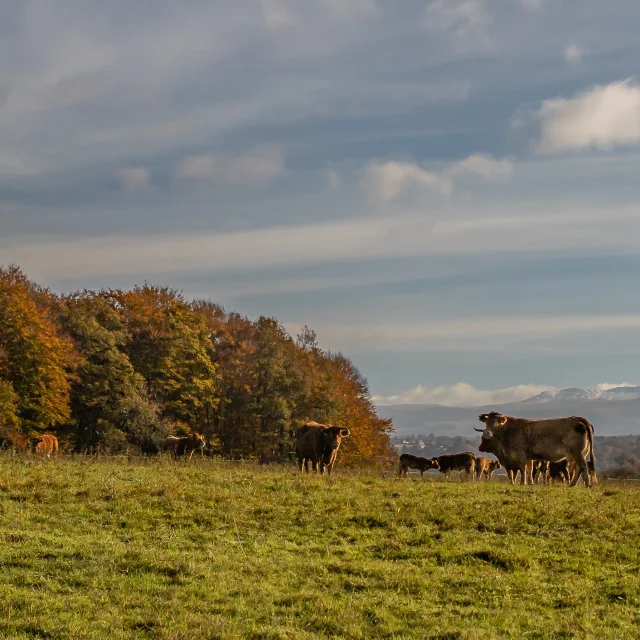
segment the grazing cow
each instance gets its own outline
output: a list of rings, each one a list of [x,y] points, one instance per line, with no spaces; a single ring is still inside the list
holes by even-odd
[[[195,451],[204,451],[206,444],[205,437],[195,431],[188,436],[183,437],[169,436],[165,439],[163,450],[171,452],[175,457],[189,454],[189,459],[191,459]]]
[[[439,465],[438,461],[430,458],[416,456],[411,454],[403,454],[400,456],[399,467],[399,476],[407,476],[409,469],[416,469],[420,471],[421,477],[423,477],[424,472],[430,469],[439,469]]]
[[[481,480],[483,476],[488,480],[492,478],[494,472],[501,467],[499,460],[490,460],[480,456],[475,456],[475,468],[476,480]]]
[[[317,471],[323,476],[326,469],[329,476],[335,463],[342,438],[350,436],[349,429],[342,427],[309,422],[299,427],[296,431],[296,452],[298,464],[301,471],[309,471],[308,465],[311,461],[312,471]]]
[[[496,412],[479,415],[479,420],[485,424],[485,429],[475,429],[483,433],[479,451],[494,454],[508,470],[518,470],[521,474],[521,485],[531,481],[531,475],[526,473],[528,461],[540,460],[553,462],[566,458],[577,465],[578,471],[570,484],[574,487],[581,475],[587,487],[591,485],[586,458],[589,453],[595,470],[595,461],[593,451],[593,426],[583,417],[574,417],[534,420],[505,416]]]
[[[57,454],[59,449],[59,444],[56,436],[49,434],[43,434],[35,439],[34,446],[35,453],[38,455],[46,455],[47,459],[50,459],[52,454]]]
[[[451,471],[462,471],[466,472],[469,478],[473,480],[475,469],[475,455],[471,452],[463,452],[465,453],[450,454],[446,454],[433,458],[433,460],[438,462],[440,472],[449,478]]]

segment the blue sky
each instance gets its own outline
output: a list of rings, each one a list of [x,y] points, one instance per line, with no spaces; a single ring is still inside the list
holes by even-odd
[[[430,402],[466,404],[524,398],[546,388],[636,382],[640,352],[640,183],[639,2],[633,0],[280,0],[92,2],[9,0],[0,6],[0,263],[18,262],[34,279],[62,292],[85,287],[128,286],[148,280],[181,288],[188,297],[205,297],[249,315],[275,314],[293,334],[305,322],[316,330],[323,347],[342,350],[361,368],[379,402]]]

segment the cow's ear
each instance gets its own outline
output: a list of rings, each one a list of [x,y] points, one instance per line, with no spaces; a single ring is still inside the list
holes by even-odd
[[[347,428],[342,428],[341,427],[340,432],[341,437],[349,437],[350,435],[350,430]]]

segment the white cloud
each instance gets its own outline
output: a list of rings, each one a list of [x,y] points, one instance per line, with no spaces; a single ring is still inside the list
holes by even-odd
[[[581,63],[582,59],[586,53],[586,50],[576,44],[570,44],[565,47],[563,52],[563,56],[566,63],[573,66]]]
[[[417,189],[422,192],[435,193],[443,196],[447,196],[452,192],[452,181],[437,172],[427,171],[415,163],[394,161],[382,162],[373,161],[364,171],[362,186],[366,192],[386,202],[390,201],[410,189]]]
[[[214,181],[232,183],[238,185],[261,186],[275,179],[284,172],[284,155],[282,149],[275,147],[260,147],[234,158],[224,158],[208,154],[188,156],[180,161],[174,169],[174,177],[179,180],[188,181]]]
[[[513,160],[508,158],[497,160],[488,155],[474,154],[464,159],[455,163],[448,169],[448,173],[453,176],[467,174],[474,174],[490,181],[496,181],[509,178],[513,172]]]
[[[492,47],[492,41],[488,34],[488,28],[492,22],[484,0],[434,0],[427,6],[424,16],[424,27],[429,34],[436,35],[443,35],[448,38],[453,48],[461,53],[465,53],[478,49],[487,49]]]
[[[119,177],[122,188],[129,192],[140,191],[148,189],[150,185],[150,171],[145,167],[127,167],[120,170]]]
[[[595,86],[569,99],[559,98],[544,101],[541,107],[534,115],[540,126],[541,135],[536,148],[539,153],[556,153],[566,151],[575,151],[591,148],[607,150],[620,146],[636,145],[640,143],[640,87],[634,80],[625,80],[606,85]]]
[[[452,386],[425,387],[421,385],[398,394],[389,396],[376,396],[372,398],[374,403],[381,406],[386,405],[413,404],[435,404],[447,406],[480,406],[516,402],[527,399],[546,391],[555,391],[556,387],[549,385],[520,385],[501,389],[487,390],[478,389],[469,384],[460,382]]]
[[[403,161],[371,162],[364,170],[361,185],[366,193],[385,202],[389,202],[413,189],[423,194],[431,193],[444,197],[449,196],[453,191],[456,180],[462,179],[466,175],[477,175],[489,181],[503,180],[511,176],[513,169],[513,162],[510,158],[497,160],[487,155],[475,154],[449,165],[438,171],[429,171],[415,163]]]
[[[592,388],[596,391],[606,391],[617,388],[626,387],[634,387],[639,386],[633,383],[624,382],[622,383],[605,383],[607,382],[596,385],[596,386]]]

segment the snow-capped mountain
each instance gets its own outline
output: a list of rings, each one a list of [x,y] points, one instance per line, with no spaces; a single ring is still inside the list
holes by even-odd
[[[619,400],[623,401],[640,398],[640,387],[636,386],[625,386],[605,389],[596,388],[592,389],[567,388],[556,391],[545,391],[531,398],[521,401],[516,404],[525,404],[567,401],[582,400],[607,400],[614,401]]]

